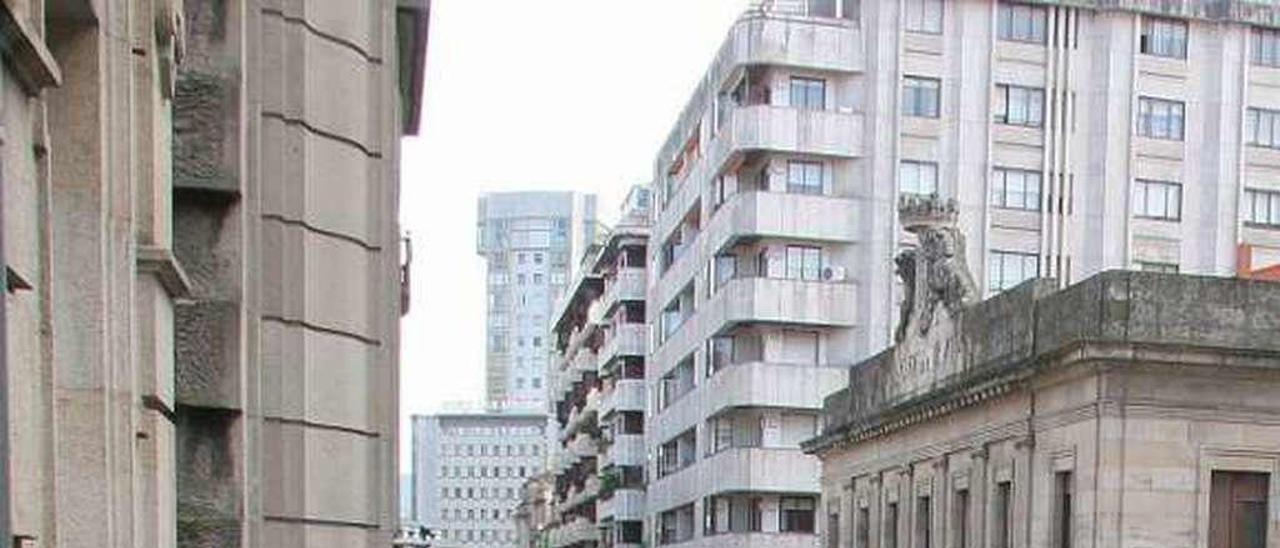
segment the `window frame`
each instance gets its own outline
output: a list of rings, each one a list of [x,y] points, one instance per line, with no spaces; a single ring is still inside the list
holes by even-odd
[[[902,116],[908,117],[938,119],[941,115],[942,82],[941,78],[915,75],[904,75],[902,79],[902,104],[900,110]],[[929,98],[927,94],[932,94],[932,101],[923,101]]]
[[[1178,182],[1138,178],[1134,180],[1131,211],[1134,218],[1152,220],[1178,222],[1182,221],[1183,203],[1183,193],[1182,184]],[[1153,211],[1152,198],[1163,197],[1163,213]],[[1153,196],[1152,191],[1158,188],[1162,191],[1163,196]],[[1171,190],[1174,197],[1172,205],[1170,201]],[[1170,214],[1169,209],[1177,209]]]
[[[1252,147],[1275,149],[1280,149],[1280,110],[1257,107],[1247,107],[1244,121],[1245,129],[1245,145]],[[1267,127],[1265,142],[1263,138],[1262,127]]]
[[[822,161],[790,159],[787,162],[787,192],[794,194],[825,195],[825,165]],[[798,172],[800,180],[795,180]],[[812,178],[816,173],[816,179]]]
[[[939,166],[936,162],[902,159],[899,163],[898,178],[899,194],[904,195],[908,194],[918,196],[935,196],[939,194],[938,190],[939,182]],[[927,171],[932,171],[932,192],[919,192],[919,183],[922,179],[921,175]],[[908,180],[907,173],[907,167],[915,171],[915,176],[913,180],[915,183],[915,189],[908,191],[904,183]]]
[[[990,200],[993,207],[1000,209],[1040,212],[1042,208],[1043,190],[1043,172],[1035,170],[1009,167],[997,166],[992,169],[991,193]],[[1010,191],[1010,182],[1015,179],[1021,181],[1021,190],[1016,193]],[[1022,204],[1018,205],[1010,198],[1015,195],[1022,195]],[[1029,186],[1027,182],[1033,176],[1035,180],[1034,190]]]
[[[797,109],[819,111],[826,110],[827,88],[827,80],[819,78],[793,75],[789,80],[789,96],[790,106]]]
[[[1040,258],[1039,253],[1003,250],[991,250],[988,255],[987,287],[989,292],[994,294],[1009,290],[1029,280],[1038,277],[1041,271]],[[1014,277],[1006,274],[1012,258],[1022,261],[1018,266],[1020,277],[1017,281],[1010,282]],[[1031,275],[1026,275],[1029,260],[1034,262]],[[995,264],[998,259],[999,265]]]
[[[1136,111],[1136,123],[1135,132],[1137,136],[1153,139],[1176,141],[1185,141],[1186,125],[1186,103],[1183,101],[1152,96],[1139,96]],[[1176,136],[1174,132],[1173,121],[1175,117],[1176,110]],[[1168,110],[1161,117],[1160,109]],[[1168,118],[1162,125],[1159,121]]]
[[[1280,190],[1246,187],[1242,196],[1241,206],[1243,221],[1246,225],[1253,227],[1272,228],[1280,228]],[[1266,203],[1261,207],[1266,210],[1261,217],[1257,217],[1260,200]]]
[[[1039,87],[1010,84],[996,84],[996,104],[993,110],[993,120],[998,124],[1034,128],[1040,128],[1044,127],[1045,101],[1045,90]],[[1017,117],[1012,115],[1015,102],[1019,105],[1018,113],[1022,115]],[[1015,95],[1023,100],[1014,102]]]
[[[1169,59],[1185,60],[1188,58],[1190,35],[1190,27],[1187,20],[1143,14],[1139,33],[1139,52],[1144,55]],[[1157,37],[1157,32],[1171,30],[1175,31],[1173,35]]]
[[[903,4],[902,23],[903,29],[907,32],[935,35],[942,35],[946,13],[945,2],[941,0],[905,0]]]
[[[1048,35],[1047,28],[1048,11],[1045,6],[1028,4],[1019,2],[1007,2],[1002,0],[997,5],[997,36],[998,40],[1022,43],[1039,44],[1046,44]],[[1023,23],[1028,26],[1021,28],[1015,23]],[[1016,20],[1020,16],[1026,19],[1022,21]]]
[[[1250,30],[1250,65],[1258,67],[1280,68],[1280,29],[1255,26]]]

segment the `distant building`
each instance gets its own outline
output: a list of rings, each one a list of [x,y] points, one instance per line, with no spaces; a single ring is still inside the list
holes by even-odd
[[[511,192],[487,194],[479,199],[477,221],[477,252],[487,260],[486,341],[486,397],[489,410],[502,410],[547,412],[547,370],[550,345],[547,339],[551,309],[573,276],[573,260],[596,238],[596,199],[594,195],[582,195],[570,192]]]
[[[553,483],[550,520],[544,537],[550,548],[639,545],[643,543],[646,452],[644,446],[646,395],[645,381],[648,329],[645,323],[646,269],[649,239],[650,189],[637,186],[628,194],[617,222],[582,258],[579,272],[553,315],[552,342],[554,349],[551,393],[557,429],[550,472]]]
[[[545,472],[526,481],[520,490],[520,500],[515,512],[517,548],[548,548],[547,537],[548,526],[553,522],[552,510],[552,502],[554,487],[554,477]]]
[[[412,418],[412,464],[415,509],[414,524],[424,526],[434,533],[439,546],[477,547],[515,547],[517,542],[515,510],[522,500],[521,489],[529,479],[543,473],[546,461],[547,417],[542,414],[505,413],[418,415]]]

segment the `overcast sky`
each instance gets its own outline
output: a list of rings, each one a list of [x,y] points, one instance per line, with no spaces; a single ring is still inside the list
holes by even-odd
[[[483,391],[484,337],[484,268],[475,251],[476,199],[481,192],[517,190],[574,190],[599,194],[601,219],[609,223],[629,185],[648,181],[657,150],[747,0],[433,0],[421,135],[402,142],[401,222],[413,238],[412,311],[403,321],[401,361],[402,470],[408,470],[408,415],[436,411],[447,401],[481,401]]]

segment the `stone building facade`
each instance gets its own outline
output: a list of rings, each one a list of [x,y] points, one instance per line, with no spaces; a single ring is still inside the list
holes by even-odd
[[[7,0],[0,7],[1,100],[4,256],[8,290],[4,308],[3,462],[8,473],[0,473],[0,543],[31,547],[313,546],[387,546],[396,525],[397,353],[402,269],[398,226],[398,138],[416,130],[429,5],[425,0],[299,1]]]
[[[1105,272],[1059,291],[1052,280],[1033,280],[979,304],[949,301],[939,293],[918,294],[914,311],[935,304],[936,315],[908,313],[900,343],[850,369],[848,386],[825,399],[822,434],[803,446],[822,461],[822,500],[818,519],[825,547],[1000,547],[1145,546],[1214,548],[1275,546],[1280,540],[1280,425],[1275,418],[1280,410],[1280,346],[1274,335],[1280,328],[1280,283],[1159,273]]]

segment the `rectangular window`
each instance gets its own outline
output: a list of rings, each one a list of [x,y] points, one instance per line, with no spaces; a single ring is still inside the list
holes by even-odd
[[[783,532],[804,533],[815,533],[815,499],[808,497],[782,497],[780,501],[780,515],[779,530]]]
[[[917,498],[916,519],[916,541],[915,548],[931,548],[932,534],[932,510],[930,497],[925,496]]]
[[[1043,6],[1004,2],[1000,2],[998,9],[997,22],[998,38],[1003,40],[1036,43],[1041,44],[1046,42],[1047,9]]]
[[[1179,272],[1179,265],[1175,263],[1156,262],[1148,261],[1136,261],[1136,266],[1139,271],[1148,272],[1171,273],[1175,274]]]
[[[1044,89],[1038,88],[999,84],[996,88],[996,106],[994,110],[994,118],[997,123],[1033,127],[1041,127],[1043,123],[1044,97]]]
[[[1280,226],[1280,191],[1273,191],[1253,189],[1245,189],[1243,211],[1245,223],[1274,227]]]
[[[1144,54],[1168,58],[1185,59],[1187,55],[1187,45],[1188,27],[1186,21],[1159,17],[1143,16],[1142,29],[1140,40],[1140,51]]]
[[[992,513],[993,519],[993,548],[1012,548],[1012,526],[1013,522],[1012,515],[1013,508],[1012,503],[1012,482],[999,482],[996,487]]]
[[[1256,108],[1249,108],[1246,113],[1245,121],[1246,129],[1246,143],[1251,146],[1280,149],[1280,111]]]
[[[900,163],[899,176],[900,190],[902,194],[924,195],[936,195],[938,186],[938,167],[936,163],[904,160]]]
[[[820,79],[793,77],[790,80],[790,103],[792,107],[809,110],[823,110],[825,106],[825,81]]]
[[[1272,29],[1256,27],[1251,30],[1251,60],[1253,65],[1272,67],[1280,67],[1280,29]]]
[[[905,76],[903,84],[903,116],[937,118],[940,114],[940,96],[941,80],[934,78]]]
[[[1213,471],[1211,477],[1209,528],[1209,548],[1266,548],[1269,519],[1268,509],[1269,473]]]
[[[955,491],[954,497],[954,501],[952,510],[953,514],[953,533],[955,541],[952,545],[956,548],[968,548],[969,544],[969,491],[966,489]]]
[[[822,248],[803,246],[786,246],[786,278],[791,279],[814,281],[820,280],[822,264]]]
[[[1053,544],[1054,548],[1072,548],[1073,532],[1072,523],[1073,517],[1073,488],[1072,473],[1068,471],[1055,473],[1055,487],[1056,493],[1054,505],[1055,516],[1053,525],[1054,529]]]
[[[787,164],[788,169],[787,190],[790,193],[819,195],[823,194],[823,164],[819,162],[791,160]]]
[[[1137,132],[1139,136],[1160,139],[1182,141],[1184,137],[1185,106],[1183,102],[1149,97],[1139,97],[1137,124]]]
[[[826,530],[826,544],[827,548],[841,548],[840,539],[840,516],[837,508],[832,508],[828,514],[828,520]]]
[[[1024,281],[1037,277],[1039,273],[1039,258],[1037,254],[1029,253],[998,251],[992,251],[990,255],[989,270],[989,291],[994,292],[1000,292],[1016,286]]]
[[[1180,220],[1181,214],[1181,185],[1173,182],[1144,180],[1140,179],[1135,181],[1133,201],[1133,214],[1139,218],[1166,220]]]
[[[888,503],[885,507],[883,529],[883,548],[898,548],[898,530],[899,520],[897,503]]]
[[[944,0],[905,0],[903,4],[903,16],[904,26],[907,31],[937,34],[942,33],[943,11]]]
[[[992,206],[1000,208],[1039,211],[1041,206],[1041,192],[1042,176],[1041,172],[1037,171],[998,167],[993,170],[993,178],[991,187],[992,197]]]
[[[854,537],[855,543],[854,548],[870,548],[870,509],[867,507],[861,507],[858,511]]]

